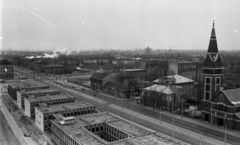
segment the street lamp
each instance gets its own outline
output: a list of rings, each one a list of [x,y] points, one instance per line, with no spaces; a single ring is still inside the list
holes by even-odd
[[[226,131],[227,125],[227,115],[226,113],[224,117],[225,121],[225,127],[224,134],[225,132],[225,137],[224,142],[225,140],[225,145],[226,145],[227,137]]]

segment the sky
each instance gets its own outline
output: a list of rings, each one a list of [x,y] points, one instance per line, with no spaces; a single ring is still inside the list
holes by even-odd
[[[24,50],[53,50],[60,49],[75,50],[79,51],[84,50],[97,50],[102,49],[106,50],[115,49],[119,49],[123,50],[149,47],[153,49],[192,50],[207,50],[209,43],[213,20],[215,21],[215,26],[219,50],[240,50],[240,0],[2,0],[0,3],[2,7],[0,14],[1,18],[0,41],[0,45],[1,49]]]

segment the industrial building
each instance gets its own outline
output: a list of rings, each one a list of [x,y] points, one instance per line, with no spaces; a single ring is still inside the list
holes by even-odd
[[[32,90],[43,89],[47,89],[51,88],[47,85],[39,82],[27,81],[25,82],[21,82],[10,84],[8,86],[8,93],[12,98],[13,100],[17,100],[17,91],[25,90],[27,91]]]
[[[70,103],[75,102],[75,97],[68,95],[50,95],[52,96],[47,95],[49,96],[37,97],[30,97],[24,98],[25,110],[25,114],[29,117],[35,117],[35,107],[37,107],[41,105],[40,103],[46,103],[48,105],[54,105],[59,104]]]
[[[49,130],[51,126],[50,120],[55,119],[54,114],[61,114],[65,117],[81,115],[86,114],[93,113],[97,112],[95,110],[95,106],[88,103],[81,101],[83,102],[65,103],[67,104],[54,105],[48,106],[50,105],[45,104],[46,106],[35,107],[35,122],[41,131]]]
[[[187,145],[187,144],[178,140],[174,139],[170,137],[146,128],[142,126],[132,123],[122,118],[118,117],[113,114],[106,112],[98,113],[77,116],[69,119],[74,120],[66,124],[62,122],[67,118],[59,118],[51,121],[51,128],[52,134],[51,139],[57,144],[66,145],[70,144],[75,145],[103,145],[107,144],[111,145],[115,144],[124,145],[130,144],[135,145],[149,144],[148,145],[162,144],[169,145],[175,144],[182,145]]]
[[[25,108],[24,101],[24,98],[29,97],[40,97],[48,95],[50,96],[51,95],[59,95],[60,93],[60,91],[56,89],[44,89],[40,90],[31,90],[25,91],[27,90],[22,90],[17,92],[17,104],[21,109],[22,107],[24,111]]]

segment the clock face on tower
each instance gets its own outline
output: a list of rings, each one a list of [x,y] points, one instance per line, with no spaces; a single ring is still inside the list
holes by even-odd
[[[212,62],[216,62],[218,58],[218,54],[209,54],[210,58]]]

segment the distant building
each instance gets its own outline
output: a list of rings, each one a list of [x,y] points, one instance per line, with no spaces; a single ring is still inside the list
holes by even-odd
[[[64,66],[59,64],[50,64],[46,66],[45,67],[45,73],[50,74],[63,74],[64,72]]]
[[[88,58],[84,58],[83,60],[83,64],[85,65],[96,64],[102,65],[107,64],[111,64],[111,59],[110,58],[100,57],[92,57]]]
[[[120,69],[120,73],[122,80],[122,81],[126,82],[124,81],[128,81],[132,79],[145,80],[146,74],[146,70],[144,69],[122,69],[121,71]]]
[[[137,63],[136,62],[136,60],[130,59],[113,59],[112,62],[113,65],[123,65],[123,69],[124,67],[124,65],[133,64]]]
[[[103,92],[111,95],[114,96],[122,98],[126,98],[126,94],[128,89],[127,88],[125,85],[120,83],[108,81],[102,88],[102,90]]]
[[[150,86],[143,89],[142,100],[143,105],[150,106],[151,106],[154,108],[160,108],[164,110],[170,110],[172,109],[171,105],[177,106],[173,108],[174,110],[178,109],[181,99],[182,93],[182,87],[180,86],[175,86],[159,85],[155,84],[155,85]],[[178,106],[176,105],[177,103],[178,105]]]
[[[157,79],[161,77],[166,76],[168,75],[169,65],[168,66],[168,61],[162,60],[148,60],[146,61],[142,61],[141,64],[141,68],[146,70],[146,79],[151,81]]]
[[[107,73],[97,73],[93,74],[90,78],[91,86],[92,89],[97,90],[101,90],[103,85],[104,85],[104,80],[103,82],[104,78],[105,78],[110,74]]]
[[[60,91],[56,89],[42,89],[40,90],[31,90],[25,91],[27,90],[22,90],[17,92],[17,104],[21,109],[22,107],[24,111],[25,109],[24,98],[31,97],[40,97],[48,95],[59,95],[60,93]]]
[[[35,107],[37,107],[41,105],[41,103],[44,103],[48,105],[54,105],[59,104],[70,103],[75,102],[75,98],[71,96],[67,95],[46,95],[48,96],[38,97],[28,97],[24,98],[25,112],[28,117],[35,117]]]
[[[152,81],[152,83],[157,84],[166,85],[177,86],[181,86],[182,88],[182,99],[188,103],[193,104],[198,104],[200,100],[198,97],[199,97],[200,90],[197,88],[195,88],[195,81],[179,75],[175,75],[171,76],[167,76],[165,81],[164,78],[163,78],[159,80],[159,79]]]
[[[5,59],[1,60],[0,61],[0,79],[5,79],[14,78],[13,69],[12,63],[9,61]]]
[[[35,122],[38,128],[42,131],[50,130],[51,128],[51,123],[50,121],[55,118],[56,118],[55,114],[61,114],[65,117],[67,117],[81,115],[93,113],[95,113],[95,106],[87,103],[85,102],[75,102],[73,103],[68,103],[57,105],[53,105],[49,106],[47,105],[45,106],[35,107]]]
[[[49,89],[49,86],[45,84],[37,82],[29,81],[25,82],[22,82],[10,84],[8,86],[8,93],[12,98],[13,100],[17,100],[17,91],[26,90],[24,91],[34,90],[45,89]]]
[[[45,72],[45,66],[46,66],[51,63],[49,59],[40,59],[36,61],[35,62],[34,66],[35,64],[35,72],[40,73],[41,71],[41,73]]]
[[[186,61],[184,62],[170,62],[169,65],[169,71],[170,75],[178,74],[179,75],[183,76],[198,82],[201,81],[202,77],[201,78],[202,73],[201,75],[202,69],[202,62],[194,62]]]

